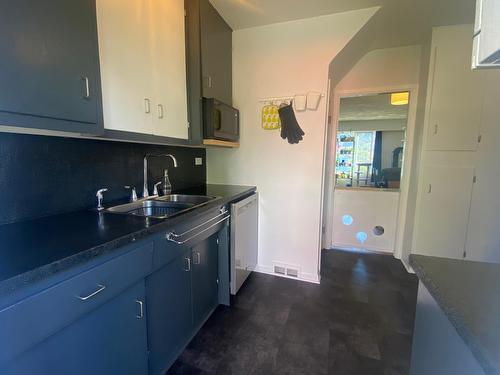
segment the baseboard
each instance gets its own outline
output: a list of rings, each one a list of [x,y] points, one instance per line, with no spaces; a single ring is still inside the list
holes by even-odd
[[[409,263],[408,264],[405,260],[401,259],[398,259],[400,260],[407,271],[409,273],[415,274],[415,272]]]
[[[394,255],[394,251],[382,248],[372,247],[362,247],[356,246],[352,244],[337,243],[333,243],[330,248],[343,250],[350,251],[354,250],[355,251],[366,251],[384,254],[389,254]]]
[[[254,270],[254,272],[256,272],[270,275],[285,278],[302,281],[317,284],[321,283],[320,282],[320,278],[318,274],[316,274],[301,272],[299,273],[299,277],[294,277],[275,273],[273,267],[261,265],[257,265],[257,266]]]

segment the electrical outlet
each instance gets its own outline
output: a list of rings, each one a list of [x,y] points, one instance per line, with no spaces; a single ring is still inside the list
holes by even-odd
[[[203,165],[203,159],[200,157],[196,157],[195,160],[195,165],[198,166]]]

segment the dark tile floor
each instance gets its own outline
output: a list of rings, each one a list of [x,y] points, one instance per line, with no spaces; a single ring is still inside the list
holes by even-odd
[[[262,274],[252,274],[233,301],[232,307],[219,307],[171,368],[168,374],[276,374],[393,375],[408,374],[418,278],[407,273],[401,263],[390,256],[344,252],[335,250],[324,250],[322,254],[322,273],[321,286]]]

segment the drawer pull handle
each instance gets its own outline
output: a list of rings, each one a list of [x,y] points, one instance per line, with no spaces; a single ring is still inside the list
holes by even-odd
[[[193,255],[193,264],[196,265],[202,264],[201,263],[201,254],[199,252],[195,252]]]
[[[136,300],[136,302],[139,306],[139,314],[135,316],[139,319],[142,319],[144,316],[144,305],[143,301],[139,300]]]
[[[101,292],[105,289],[106,289],[106,286],[99,284],[97,289],[93,292],[86,296],[78,296],[76,297],[82,301],[85,301],[95,296]]]

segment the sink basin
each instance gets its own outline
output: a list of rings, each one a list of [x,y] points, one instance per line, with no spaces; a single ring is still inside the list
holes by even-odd
[[[137,201],[108,208],[104,211],[111,213],[124,214],[164,219],[184,212],[188,210],[204,205],[217,197],[190,195],[180,195],[174,194],[172,195],[143,199]]]
[[[165,196],[154,198],[154,201],[159,202],[166,202],[186,204],[190,204],[197,205],[205,203],[210,201],[216,198],[216,197],[196,195],[187,195],[175,194],[171,194]]]

